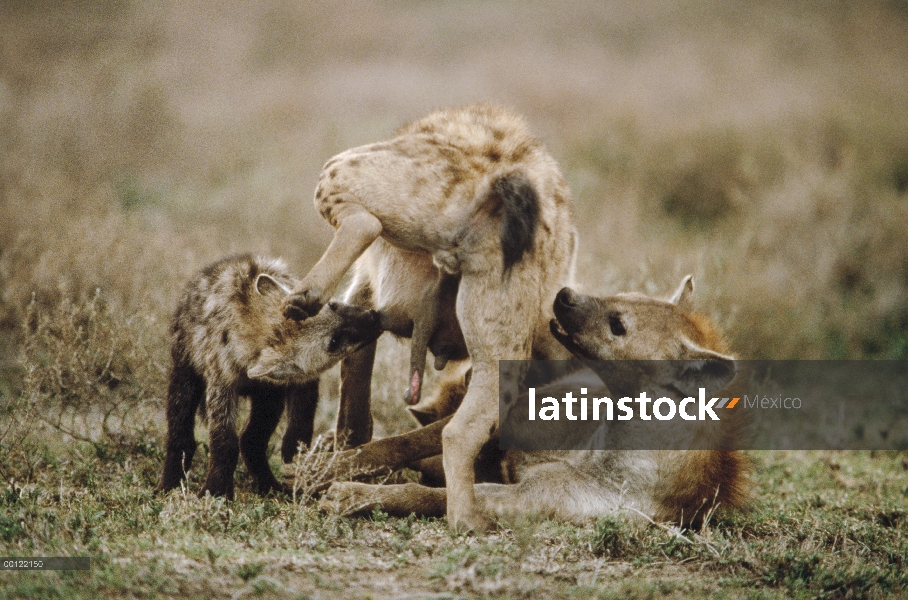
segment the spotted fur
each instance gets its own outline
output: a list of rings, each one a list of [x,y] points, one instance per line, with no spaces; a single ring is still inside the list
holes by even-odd
[[[476,509],[472,491],[474,459],[497,425],[498,360],[537,357],[554,358],[565,355],[547,329],[552,299],[559,288],[571,282],[575,244],[570,195],[557,164],[519,116],[494,105],[480,104],[457,109],[437,111],[400,129],[392,139],[347,150],[326,162],[315,190],[315,208],[337,231],[327,251],[286,301],[285,314],[300,319],[316,313],[335,292],[346,272],[359,259],[348,302],[365,303],[392,317],[387,321],[430,338],[442,325],[463,335],[462,354],[469,354],[474,377],[463,403],[445,431],[445,471],[451,491],[450,522],[455,528],[480,529],[488,525]],[[337,427],[351,427],[351,438],[361,444],[372,436],[368,411],[368,379],[375,354],[372,347],[342,365],[341,409]],[[451,309],[438,300],[443,273],[459,279]],[[451,346],[458,336],[448,334],[443,341]],[[414,389],[412,372],[407,381]]]
[[[289,424],[281,447],[282,459],[291,460],[299,443],[310,444],[318,391],[318,375],[364,343],[372,342],[378,334],[377,316],[353,307],[333,306],[303,324],[282,318],[281,304],[296,281],[280,260],[243,255],[221,259],[204,269],[187,284],[170,327],[171,365],[167,398],[168,439],[162,477],[157,490],[166,491],[178,487],[185,473],[189,471],[196,448],[194,433],[195,414],[207,415],[210,442],[210,464],[201,493],[234,497],[234,472],[240,452],[259,493],[287,490],[276,480],[268,464],[267,446],[286,404]],[[239,397],[248,396],[251,402],[249,421],[239,439],[235,431]],[[330,344],[344,331],[343,343]]]

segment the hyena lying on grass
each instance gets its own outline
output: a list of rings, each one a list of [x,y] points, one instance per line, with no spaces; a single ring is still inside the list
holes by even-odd
[[[199,493],[234,497],[234,473],[240,452],[259,493],[289,490],[275,479],[268,463],[267,446],[286,404],[289,422],[280,453],[286,463],[296,454],[298,443],[310,444],[318,393],[318,376],[338,361],[376,339],[380,333],[376,312],[334,302],[312,318],[301,323],[283,318],[280,308],[291,287],[298,283],[278,260],[243,255],[224,259],[207,267],[187,285],[170,329],[172,365],[167,398],[168,439],[162,477],[157,489],[164,492],[179,486],[181,479],[190,468],[196,448],[194,428],[196,410],[207,415],[210,441],[210,461],[206,480]],[[239,396],[247,396],[252,400],[248,424],[239,439],[235,430]]]
[[[733,450],[639,451],[584,451],[506,452],[501,457],[501,483],[476,484],[475,492],[479,508],[490,516],[510,516],[532,513],[576,521],[631,509],[631,515],[642,514],[657,521],[672,521],[697,526],[711,507],[733,508],[742,505],[746,495],[746,463],[743,456]],[[567,389],[578,389],[569,379],[582,377],[592,396],[610,395],[622,389],[646,390],[652,398],[670,397],[678,401],[700,386],[707,388],[712,396],[737,385],[737,368],[724,342],[704,316],[690,312],[693,284],[688,276],[671,300],[663,301],[632,293],[603,298],[584,297],[565,287],[556,297],[551,333],[579,359],[603,361],[626,360],[693,360],[680,378],[677,373],[618,373],[603,370],[599,374],[608,387],[587,371],[551,383],[536,393],[560,398]],[[448,497],[446,490],[411,484],[380,486],[346,482],[332,484],[321,501],[321,508],[355,514],[367,513],[379,506],[391,515],[441,516],[446,512]],[[437,423],[423,429],[363,446],[357,456],[349,455],[358,468],[381,465],[394,469],[406,463],[394,463],[404,447],[410,454],[405,460],[427,457],[441,449]],[[730,416],[723,415],[721,432],[710,447],[733,448],[743,432],[737,412]],[[638,435],[629,429],[613,428],[608,433]]]
[[[552,298],[569,280],[576,246],[569,192],[557,165],[538,139],[531,135],[523,119],[493,105],[475,105],[462,109],[436,112],[401,129],[391,140],[348,150],[327,161],[315,192],[316,209],[337,231],[327,251],[286,301],[285,314],[299,320],[316,314],[334,292],[346,272],[366,251],[347,301],[368,304],[390,315],[397,311],[420,332],[436,330],[438,325],[413,318],[444,305],[445,277],[460,277],[454,296],[455,313],[472,366],[472,378],[465,399],[444,431],[444,469],[449,489],[448,516],[453,528],[482,530],[491,524],[475,506],[473,461],[498,426],[498,363],[499,359],[560,358],[565,355],[548,330]],[[342,378],[351,391],[341,393],[342,411],[352,430],[350,440],[363,441],[369,438],[368,384],[375,347],[368,347],[342,365]],[[410,375],[411,401],[422,382]],[[422,288],[430,291],[421,296],[413,292]]]

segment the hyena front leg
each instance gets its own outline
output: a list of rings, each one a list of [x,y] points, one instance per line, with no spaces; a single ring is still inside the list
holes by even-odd
[[[248,392],[251,402],[249,420],[239,440],[241,454],[248,471],[253,480],[255,491],[263,496],[272,491],[290,493],[289,488],[277,481],[269,465],[267,452],[270,439],[276,428],[284,408],[285,389],[280,386],[262,383],[253,386]]]
[[[431,488],[413,483],[393,485],[373,485],[354,482],[339,482],[331,485],[319,502],[319,509],[325,512],[337,511],[348,517],[371,514],[375,508],[380,508],[391,516],[406,517],[412,514],[423,517],[437,517],[444,516],[447,504],[446,491],[442,488]]]
[[[302,384],[291,384],[286,387],[285,398],[285,403],[287,415],[287,428],[283,438],[281,449],[282,462],[291,463],[298,451],[300,444],[311,446],[314,428],[314,422],[319,392],[319,381],[316,380]]]
[[[323,212],[335,228],[335,234],[325,253],[285,301],[284,306],[284,315],[295,320],[303,320],[317,314],[333,293],[343,277],[355,261],[382,233],[382,225],[379,219],[362,207],[356,197],[349,194],[337,194],[326,197],[320,203]]]
[[[196,447],[194,429],[196,412],[205,392],[205,382],[187,362],[179,361],[174,364],[168,388],[167,403],[167,443],[162,477],[156,489],[160,492],[166,492],[178,487],[186,472],[190,470]]]
[[[335,432],[336,450],[341,450],[345,447],[351,448],[365,444],[371,441],[373,429],[373,421],[371,413],[371,381],[377,345],[377,340],[359,349],[353,354],[342,359],[340,371],[339,405]],[[346,294],[345,303],[364,308],[374,309],[373,292],[370,284],[359,273]]]
[[[344,447],[351,448],[371,442],[373,429],[373,419],[371,413],[371,380],[378,341],[374,341],[342,360],[340,376],[340,397],[336,429],[336,440],[343,443]],[[344,449],[338,446],[337,450]]]
[[[224,496],[232,500],[234,496],[234,474],[239,456],[239,442],[236,432],[235,424],[238,399],[237,392],[233,387],[221,387],[213,386],[210,381],[206,396],[206,404],[209,421],[209,442],[210,446],[209,467],[205,482],[199,493],[201,498],[207,491],[213,496]]]
[[[421,459],[439,455],[442,451],[441,436],[443,428],[450,420],[450,416],[422,428],[415,429],[399,435],[380,439],[363,445],[358,448],[341,452],[336,455],[333,465],[322,477],[321,481],[313,483],[312,481],[305,482],[319,489],[326,489],[334,481],[340,478],[349,477],[351,472],[359,476],[386,475]]]

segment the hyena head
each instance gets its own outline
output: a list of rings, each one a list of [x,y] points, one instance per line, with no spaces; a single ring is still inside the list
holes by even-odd
[[[317,315],[303,321],[284,318],[278,308],[273,312],[275,321],[262,350],[247,371],[249,379],[264,379],[280,383],[312,381],[337,362],[377,339],[381,333],[378,312],[332,301],[322,308]],[[266,274],[257,278],[255,288],[262,294],[271,293],[272,286],[278,286],[285,297],[290,292]]]
[[[642,367],[658,386],[673,386],[688,394],[702,386],[712,390],[718,389],[729,383],[736,375],[736,366],[733,358],[727,354],[727,345],[704,316],[692,312],[693,281],[691,276],[686,276],[670,300],[662,300],[635,293],[625,293],[602,298],[581,295],[565,287],[558,294],[554,303],[555,318],[549,323],[553,336],[579,359],[594,361],[686,361],[682,363],[649,363],[648,368],[638,364],[634,371],[639,379]],[[592,368],[602,376],[601,370],[608,369],[611,381],[619,376],[623,364],[613,362],[598,368],[591,363]]]

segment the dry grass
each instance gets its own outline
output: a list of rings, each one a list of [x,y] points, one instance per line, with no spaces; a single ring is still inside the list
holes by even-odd
[[[904,517],[890,517],[905,481],[897,460],[885,468],[860,454],[842,459],[856,493],[850,501],[811,479],[822,463],[813,455],[767,458],[773,473],[797,459],[791,496],[777,499],[786,478],[761,472],[756,513],[720,527],[726,553],[679,556],[659,529],[601,531],[600,539],[629,544],[617,566],[586,547],[590,532],[547,524],[467,542],[449,538],[438,522],[378,521],[362,524],[249,498],[232,507],[173,495],[161,501],[148,496],[161,462],[166,327],[179,290],[193,271],[226,253],[248,251],[281,255],[302,276],[330,240],[330,231],[310,207],[312,189],[322,162],[341,149],[387,137],[396,126],[440,106],[492,99],[524,112],[561,164],[574,193],[581,244],[577,280],[584,291],[668,293],[686,272],[695,273],[701,309],[718,317],[742,358],[908,358],[908,8],[899,0],[869,0],[845,5],[811,2],[576,2],[569,4],[502,0],[472,4],[363,1],[353,5],[281,0],[245,4],[69,0],[58,2],[14,0],[0,4],[0,463],[4,500],[0,505],[0,549],[8,553],[85,551],[108,557],[87,595],[206,594],[204,568],[219,592],[281,597],[292,582],[315,596],[340,596],[347,584],[360,595],[440,594],[533,595],[551,585],[561,593],[679,596],[758,588],[767,595],[882,595],[895,589],[883,566],[906,554]],[[407,369],[403,345],[382,339],[374,389],[378,432],[393,433],[411,426],[399,398]],[[8,593],[71,594],[77,578],[11,578],[0,579]],[[801,500],[828,506],[817,519],[828,539],[788,525]],[[329,428],[335,409],[336,370],[327,376],[318,430]],[[860,555],[882,570],[872,577],[854,562]],[[663,553],[669,556],[657,567],[636,557]],[[703,583],[700,568],[718,572],[719,583]],[[374,560],[372,570],[339,564]],[[512,570],[531,573],[527,584],[514,579]],[[856,531],[878,536],[861,547]],[[249,551],[250,540],[276,550]]]

